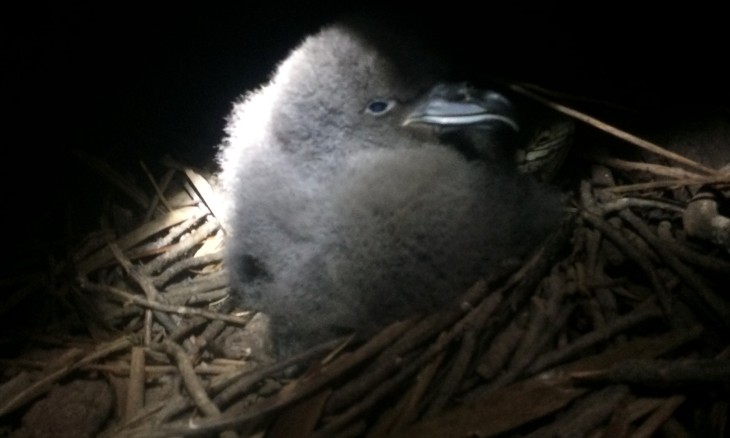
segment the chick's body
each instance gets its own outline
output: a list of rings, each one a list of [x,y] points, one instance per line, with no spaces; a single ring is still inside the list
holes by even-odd
[[[439,78],[440,64],[408,46],[380,46],[345,25],[333,25],[306,39],[279,67],[269,84],[238,102],[230,119],[220,156],[221,180],[230,205],[227,218],[230,231],[226,259],[233,287],[246,307],[269,314],[279,355],[285,357],[322,341],[353,331],[366,335],[399,318],[438,309],[449,303],[498,261],[523,254],[553,227],[559,216],[558,194],[516,171],[513,163],[470,160],[441,140],[434,129],[413,129],[402,126],[408,112]]]

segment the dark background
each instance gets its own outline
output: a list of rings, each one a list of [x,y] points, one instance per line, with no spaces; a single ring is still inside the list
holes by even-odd
[[[213,3],[159,5],[98,2],[94,5],[34,6],[3,13],[3,98],[6,128],[3,192],[6,196],[4,212],[11,257],[63,249],[96,227],[104,193],[114,189],[70,154],[76,149],[92,154],[120,170],[138,171],[142,159],[154,168],[165,153],[200,168],[209,165],[222,134],[224,118],[236,97],[264,81],[274,67],[305,34],[355,8],[325,4],[291,5],[279,2],[231,7]],[[490,75],[534,82],[557,90],[663,114],[692,113],[699,107],[727,102],[728,29],[724,11],[699,4],[643,10],[606,3],[578,7],[557,2],[519,2],[508,4],[480,2],[485,11],[455,2],[440,2],[435,6],[410,7],[406,13],[373,4],[364,9],[370,13],[416,27],[427,41],[451,52],[470,80]]]

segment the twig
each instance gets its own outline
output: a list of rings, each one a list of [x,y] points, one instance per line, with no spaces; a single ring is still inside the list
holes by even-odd
[[[529,434],[524,438],[548,438],[564,436],[590,436],[590,433],[609,417],[619,404],[629,393],[629,387],[622,385],[614,385],[594,392],[578,400],[568,409],[560,414],[556,420],[549,425]]]
[[[331,364],[323,367],[316,373],[306,378],[300,379],[284,389],[276,396],[265,400],[244,412],[237,410],[231,410],[215,419],[204,419],[194,423],[175,423],[161,427],[144,427],[139,430],[129,430],[124,436],[130,436],[167,437],[173,435],[181,435],[185,436],[216,432],[222,430],[235,427],[278,410],[310,395],[382,349],[382,341],[392,342],[392,331],[402,331],[404,325],[396,323],[377,335],[366,346],[351,354],[345,354]]]
[[[49,373],[26,388],[21,392],[10,398],[0,407],[0,417],[4,416],[27,403],[51,389],[54,383],[76,370],[81,368],[88,364],[113,353],[124,350],[132,346],[135,342],[131,336],[124,336],[113,341],[98,345],[96,349],[72,364],[68,365]]]
[[[399,401],[394,407],[383,414],[369,432],[369,436],[373,438],[391,436],[396,434],[415,419],[418,413],[418,408],[423,397],[433,380],[445,357],[445,352],[438,355],[430,362],[425,364],[414,379],[409,389],[401,396]]]
[[[697,329],[688,334],[685,330],[676,330],[670,333],[650,338],[639,338],[612,347],[597,355],[582,358],[535,377],[514,384],[490,393],[481,398],[470,398],[465,402],[437,416],[423,420],[411,426],[401,434],[401,438],[439,438],[449,436],[496,436],[557,412],[578,397],[587,392],[587,388],[574,386],[569,375],[580,370],[587,371],[604,367],[628,357],[653,358],[667,353],[698,337]]]
[[[717,323],[726,328],[730,327],[730,307],[725,300],[718,296],[700,279],[691,272],[679,259],[669,252],[665,250],[659,238],[651,232],[647,225],[629,210],[624,210],[618,214],[633,226],[637,231],[652,247],[660,256],[680,277],[689,286],[700,296],[704,305],[700,310],[704,315],[714,315]],[[697,300],[692,300],[691,305]]]
[[[433,415],[443,409],[457,390],[459,385],[467,371],[474,352],[476,341],[475,331],[470,329],[465,332],[458,352],[449,371],[439,386],[435,391],[435,398],[430,404],[424,416],[425,417]]]
[[[553,109],[588,124],[593,127],[608,133],[641,148],[688,166],[710,175],[715,175],[716,171],[712,169],[676,153],[666,150],[660,146],[601,121],[596,118],[566,106],[553,102],[538,95],[518,85],[512,85],[511,88],[519,93],[524,95]]]
[[[168,201],[164,194],[165,190],[166,190],[175,174],[175,170],[169,168],[163,177],[159,185],[158,185],[153,177],[146,167],[143,162],[140,162],[156,193],[152,200],[144,217],[144,222],[151,220],[158,206],[159,202],[162,202],[169,212],[175,209]]]
[[[631,438],[648,438],[654,436],[656,432],[671,416],[674,412],[685,400],[684,396],[676,395],[669,398],[640,426],[636,430],[631,436]]]
[[[690,172],[681,168],[666,166],[658,164],[631,161],[609,157],[601,157],[593,155],[586,157],[590,160],[611,167],[626,170],[640,171],[650,173],[656,176],[664,176],[679,179],[699,179],[704,177],[702,175]]]
[[[673,238],[671,231],[671,224],[666,221],[662,221],[657,228],[657,232],[662,244],[667,247],[680,258],[693,265],[719,273],[726,273],[730,272],[730,263],[717,257],[710,256],[693,250],[685,245],[681,244],[677,239]]]
[[[527,368],[526,373],[530,375],[535,374],[550,367],[575,357],[580,353],[600,342],[604,342],[616,335],[648,320],[661,317],[662,313],[652,305],[644,306],[640,306],[628,314],[621,317],[601,330],[596,330],[584,335],[565,347],[551,351],[539,357]]]
[[[203,384],[196,374],[192,365],[183,348],[171,341],[164,341],[151,347],[157,350],[163,351],[173,358],[178,368],[187,392],[190,396],[196,405],[206,417],[219,417],[221,413],[217,406],[211,400],[207,394]],[[233,438],[237,436],[234,432],[229,430],[221,433],[221,436],[225,438]]]
[[[603,214],[610,214],[610,213],[632,207],[645,208],[653,208],[671,211],[677,213],[682,213],[685,207],[663,200],[632,198],[621,198],[611,202],[603,203],[600,207]]]
[[[156,258],[152,261],[146,264],[142,270],[149,275],[161,271],[163,268],[181,258],[191,249],[197,245],[210,235],[217,231],[219,226],[216,220],[206,220],[202,225],[197,228],[188,236],[177,243],[170,246],[164,254]]]
[[[622,251],[621,252],[638,264],[650,281],[654,289],[658,296],[663,309],[668,315],[670,312],[670,298],[666,287],[657,275],[650,258],[637,250],[636,245],[631,244],[614,226],[608,224],[601,216],[601,208],[592,197],[590,187],[585,181],[581,183],[581,201],[585,209],[581,216],[597,229]]]
[[[124,251],[145,240],[157,233],[172,227],[192,217],[202,217],[203,211],[198,207],[186,207],[174,211],[155,220],[146,223],[128,234],[117,239],[115,243]],[[111,262],[114,259],[111,252],[106,246],[78,263],[79,276],[84,276],[90,272],[99,268]]]
[[[495,377],[507,364],[511,356],[519,344],[519,340],[523,337],[529,316],[529,312],[521,312],[514,317],[506,328],[498,333],[489,344],[489,348],[478,361],[477,373],[484,379],[489,380]]]
[[[148,301],[153,302],[160,300],[158,291],[150,279],[133,266],[115,243],[111,242],[109,247],[115,258],[129,276],[133,278],[137,284],[143,291]],[[144,345],[150,345],[151,341],[152,321],[152,309],[145,309],[144,336],[143,335]],[[165,313],[160,312],[156,312],[155,315],[162,325],[168,330],[175,330],[177,326]]]
[[[220,219],[222,218],[221,212],[223,210],[216,194],[212,189],[208,181],[199,174],[188,167],[184,167],[184,173],[192,186],[196,193],[209,210],[213,216],[217,218],[220,222],[221,229],[223,227],[223,223]]]
[[[144,348],[140,347],[133,347],[131,350],[131,355],[129,369],[129,378],[127,386],[127,398],[124,411],[125,415],[125,419],[129,419],[144,407],[145,370],[145,365]]]
[[[221,263],[223,255],[221,251],[202,256],[185,258],[169,266],[153,280],[155,286],[160,287],[164,286],[173,277],[186,270],[196,267],[201,267],[215,263]]]
[[[220,415],[220,411],[208,396],[202,383],[195,372],[193,367],[184,349],[173,342],[169,341],[164,341],[158,344],[153,344],[150,348],[164,352],[173,359],[177,366],[188,393],[201,411],[207,416],[216,416]]]
[[[730,176],[721,174],[720,175],[697,178],[665,180],[623,185],[613,187],[601,188],[597,189],[599,192],[618,193],[641,191],[660,189],[667,189],[695,185],[715,184],[730,183]]]
[[[402,384],[404,380],[417,373],[421,367],[443,351],[456,337],[461,336],[466,329],[476,327],[481,327],[488,318],[495,312],[502,300],[502,293],[492,293],[478,307],[464,317],[445,334],[441,336],[421,354],[415,358],[393,377],[382,383],[373,390],[361,401],[343,413],[331,419],[324,428],[318,431],[317,436],[331,436],[336,431],[350,423],[360,415],[368,410]]]
[[[167,299],[172,302],[185,302],[191,297],[195,295],[210,291],[228,287],[230,282],[228,274],[224,269],[220,271],[205,275],[200,275],[188,281],[177,284],[172,284],[167,287],[164,294]]]
[[[375,385],[402,366],[402,356],[427,340],[435,336],[457,321],[464,312],[453,310],[455,311],[441,312],[429,316],[421,320],[395,343],[380,354],[376,361],[371,365],[369,370],[358,379],[352,380],[333,393],[328,402],[325,412],[330,413],[338,412],[370,392]],[[466,295],[481,295],[487,290],[485,281],[479,281],[468,291]],[[466,302],[471,302],[473,298],[466,298]]]
[[[160,311],[182,315],[193,316],[200,316],[212,320],[220,320],[241,326],[246,325],[251,318],[250,314],[242,318],[218,313],[190,307],[166,305],[161,303],[151,302],[139,296],[131,294],[112,286],[106,285],[97,285],[81,279],[81,288],[110,295],[117,300],[123,303],[132,303],[142,307]]]
[[[241,397],[255,385],[267,378],[300,363],[305,362],[324,354],[342,340],[338,339],[321,345],[281,362],[252,371],[248,369],[237,370],[211,384],[208,390],[210,394],[218,394],[212,399],[216,405],[224,407],[237,397]],[[179,394],[171,399],[160,402],[148,407],[132,419],[122,424],[120,428],[114,431],[115,437],[118,433],[123,436],[139,436],[132,433],[136,425],[141,429],[146,428],[146,424],[159,424],[168,419],[178,415],[193,406],[189,398]]]
[[[672,361],[662,360],[628,360],[615,365],[611,369],[597,371],[589,373],[578,373],[571,375],[577,382],[594,383],[604,382],[634,384],[665,388],[675,388],[690,385],[694,386],[699,384],[712,385],[730,385],[730,359],[685,359]]]

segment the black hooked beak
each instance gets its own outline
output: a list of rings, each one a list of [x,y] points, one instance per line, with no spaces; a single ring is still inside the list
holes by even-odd
[[[506,97],[496,91],[475,89],[464,83],[441,83],[434,86],[428,94],[404,120],[403,126],[415,127],[420,126],[433,128],[444,143],[451,145],[469,160],[498,161],[508,160],[510,155],[514,150],[520,128],[517,122],[514,107]]]
[[[431,125],[447,131],[449,128],[460,129],[471,127],[492,129],[497,128],[507,128],[515,132],[519,131],[512,103],[500,93],[488,90],[480,90],[470,87],[464,83],[440,83],[433,87],[425,99],[404,119],[403,126],[416,125]]]

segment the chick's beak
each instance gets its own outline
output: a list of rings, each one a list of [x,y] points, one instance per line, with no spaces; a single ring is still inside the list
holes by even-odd
[[[454,128],[462,128],[466,126],[507,128],[517,132],[519,127],[516,121],[513,106],[507,98],[497,92],[474,89],[463,83],[439,83],[433,87],[424,100],[418,104],[414,110],[409,113],[402,124],[403,126],[418,125],[429,125],[443,129]]]

